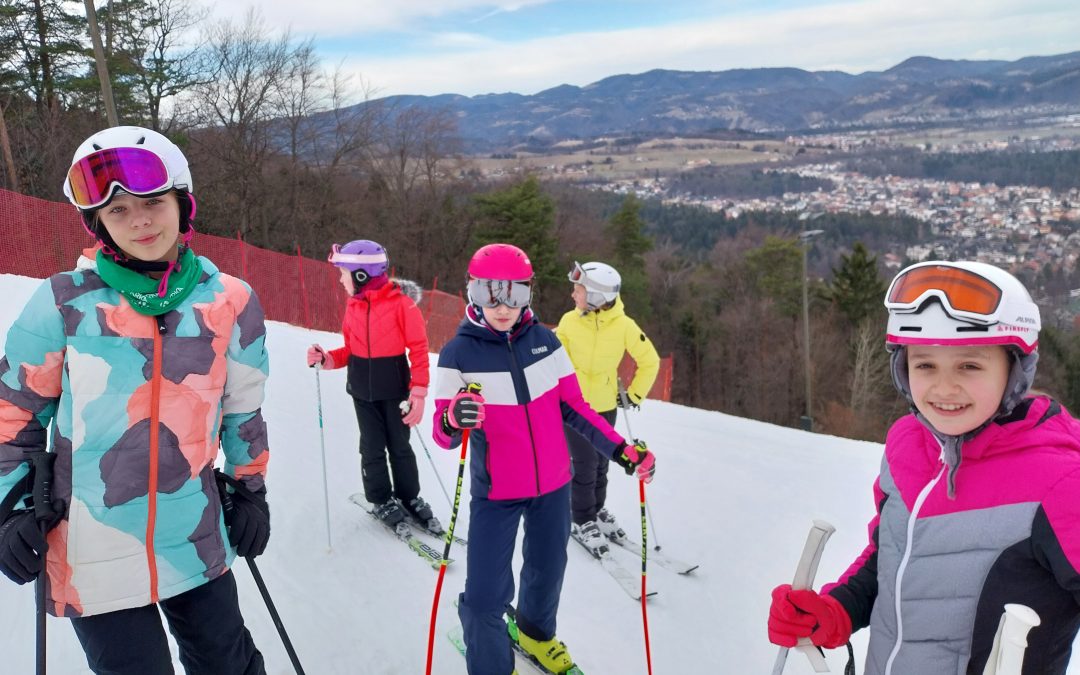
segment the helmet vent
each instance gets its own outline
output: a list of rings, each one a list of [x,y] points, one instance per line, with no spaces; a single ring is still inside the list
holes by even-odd
[[[101,146],[96,143],[93,143],[92,146],[94,149],[99,151],[103,148]]]
[[[900,332],[921,332],[923,327],[919,326],[901,326],[899,329]]]
[[[969,325],[971,326],[960,326],[956,328],[956,332],[960,333],[965,332],[980,332],[984,333],[989,331],[989,326]]]
[[[136,140],[136,145],[143,145],[145,141],[145,136],[141,136],[137,142]]]

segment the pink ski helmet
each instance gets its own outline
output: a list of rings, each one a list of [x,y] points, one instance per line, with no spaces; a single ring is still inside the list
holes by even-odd
[[[494,243],[482,247],[475,252],[470,261],[468,268],[469,278],[476,279],[514,281],[530,281],[533,277],[533,268],[528,256],[519,248],[510,244]]]

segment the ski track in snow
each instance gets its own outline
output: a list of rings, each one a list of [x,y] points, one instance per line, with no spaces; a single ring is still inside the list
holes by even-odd
[[[665,553],[702,566],[686,578],[654,565],[648,571],[649,587],[660,593],[647,603],[654,672],[658,675],[770,672],[778,650],[765,637],[770,589],[790,580],[813,518],[828,520],[838,528],[822,558],[817,584],[835,579],[862,550],[873,505],[871,486],[880,462],[881,445],[804,432],[669,403],[648,401],[632,417],[633,430],[657,453],[658,472],[646,491],[657,531],[649,533],[650,550],[658,541]],[[269,427],[271,458],[268,491],[273,527],[269,548],[257,561],[306,672],[316,675],[414,675],[424,672],[429,618],[437,573],[346,499],[361,488],[356,419],[344,387],[344,369],[321,373],[333,551],[327,549],[315,375],[304,363],[305,349],[315,341],[330,349],[343,343],[339,335],[268,322],[271,373],[263,413]],[[557,631],[583,669],[591,675],[646,672],[640,605],[629,599],[587,554],[571,542]],[[34,673],[35,617],[33,586],[17,586],[0,577],[0,650],[4,655],[3,673]],[[245,562],[235,565],[244,616],[272,675],[294,672]],[[458,618],[452,602],[465,583],[465,550],[454,548],[441,597],[433,672],[442,675],[466,675],[465,663],[445,637]],[[445,524],[449,519],[449,507],[436,479],[453,491],[459,453],[438,448],[430,438],[431,399],[420,428],[438,470],[437,474],[414,436],[424,495]],[[81,649],[66,619],[48,618],[48,669],[54,675],[89,674]],[[612,466],[608,506],[634,538],[640,537],[637,483]],[[0,274],[0,352],[10,325],[41,280]],[[468,539],[468,477],[455,533]],[[789,655],[786,675],[814,672],[799,653]],[[841,648],[827,654],[832,672],[842,672],[847,652]],[[862,673],[866,631],[854,637],[857,671]],[[621,562],[638,570],[632,558],[622,555]],[[1080,675],[1080,666],[1072,664],[1069,675]]]

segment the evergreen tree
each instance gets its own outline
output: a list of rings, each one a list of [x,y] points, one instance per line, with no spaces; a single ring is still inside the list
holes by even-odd
[[[882,305],[887,287],[885,282],[879,276],[876,256],[871,256],[865,246],[860,242],[855,242],[851,255],[841,255],[841,262],[838,268],[833,269],[833,281],[828,290],[828,296],[848,319],[853,327],[859,325],[864,318],[882,314]]]
[[[757,290],[763,298],[771,299],[780,315],[792,318],[798,317],[802,310],[802,252],[800,244],[796,241],[772,236],[768,236],[762,246],[748,251],[745,255],[747,266]]]
[[[542,189],[535,176],[530,176],[520,183],[492,192],[474,197],[474,210],[477,220],[473,239],[476,247],[498,242],[512,244],[524,250],[530,259],[534,270],[534,307],[539,304],[542,310],[541,316],[556,317],[565,299],[565,277],[558,262],[556,241],[553,233],[554,219],[554,202]]]
[[[648,278],[643,254],[652,249],[653,241],[643,233],[645,224],[640,215],[641,203],[635,196],[629,195],[624,200],[619,210],[609,221],[606,232],[612,243],[613,249],[613,259],[611,263],[620,273],[622,280],[620,293],[629,314],[641,320],[648,320],[652,314],[648,285]]]

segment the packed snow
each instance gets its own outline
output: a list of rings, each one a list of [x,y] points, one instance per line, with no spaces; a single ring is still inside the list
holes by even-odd
[[[632,430],[656,452],[658,471],[646,493],[652,516],[648,541],[670,556],[702,565],[688,577],[653,565],[648,568],[648,587],[659,592],[647,605],[654,674],[663,675],[770,673],[778,650],[765,637],[770,589],[790,580],[813,519],[827,520],[838,528],[825,550],[817,582],[833,581],[862,550],[873,509],[871,489],[883,446],[801,431],[649,399],[629,417]],[[267,484],[273,527],[269,548],[257,562],[306,672],[315,675],[415,675],[423,673],[436,572],[347,498],[361,489],[357,423],[344,384],[344,370],[316,374],[305,366],[304,352],[311,343],[339,347],[341,336],[268,322],[271,373],[264,407],[272,453]],[[558,633],[588,675],[647,673],[640,604],[630,599],[583,549],[570,541],[569,562],[561,602]],[[19,587],[0,577],[0,649],[3,673],[34,673],[35,612],[33,586]],[[430,400],[422,426],[413,436],[424,494],[445,524],[450,510],[440,482],[452,497],[459,453],[438,448],[430,438]],[[244,615],[272,675],[295,672],[245,562],[235,565]],[[454,549],[441,596],[433,672],[442,675],[465,675],[465,662],[444,636],[458,622],[452,601],[464,587],[464,549]],[[48,671],[58,675],[90,673],[68,620],[48,618]],[[641,537],[637,483],[612,466],[608,506],[635,539]],[[0,274],[0,352],[9,327],[41,280]],[[321,383],[332,548],[328,546],[316,379]],[[813,672],[803,655],[792,651],[785,672],[791,675]],[[832,672],[842,672],[847,652],[841,648],[827,654]],[[866,636],[864,631],[853,638],[858,672],[862,671]],[[627,569],[638,571],[641,558],[614,550]],[[466,497],[455,532],[465,537],[468,520]],[[625,420],[620,413],[618,431],[626,433]]]

